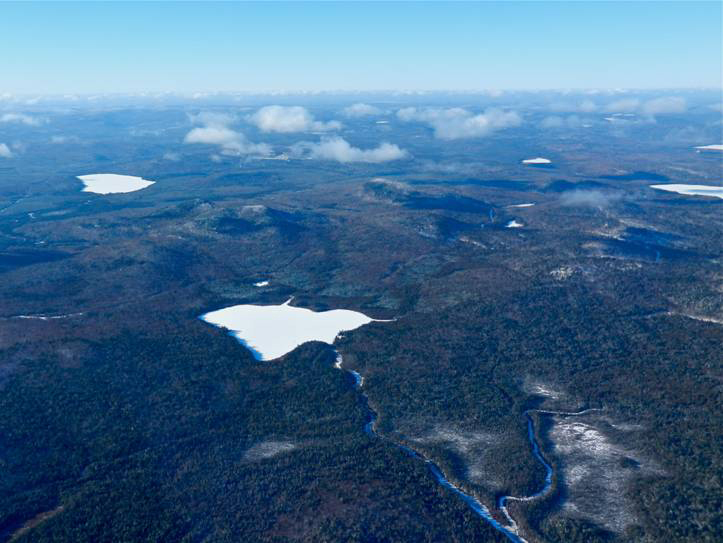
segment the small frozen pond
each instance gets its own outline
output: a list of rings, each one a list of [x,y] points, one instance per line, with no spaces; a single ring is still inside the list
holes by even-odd
[[[309,341],[321,341],[331,345],[340,332],[353,330],[375,320],[359,312],[348,310],[333,310],[321,312],[315,312],[309,309],[290,306],[290,300],[283,304],[266,306],[256,305],[236,305],[207,313],[199,317],[204,321],[215,326],[225,328],[244,345],[251,350],[256,359],[266,361],[276,359],[290,352],[298,346]]]
[[[127,193],[143,189],[155,183],[154,181],[145,180],[142,177],[114,174],[103,173],[105,174],[92,174],[77,176],[84,184],[83,192],[90,192],[100,194]]]
[[[714,197],[723,199],[723,186],[692,185],[682,184],[664,184],[660,185],[650,185],[650,188],[687,195],[694,195]]]

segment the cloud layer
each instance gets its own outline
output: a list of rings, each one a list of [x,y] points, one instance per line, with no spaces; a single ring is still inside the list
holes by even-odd
[[[382,110],[374,106],[368,104],[362,103],[357,103],[343,109],[342,111],[343,115],[353,118],[358,118],[368,116],[374,116],[382,114]]]
[[[203,112],[191,117],[192,122],[202,124],[187,133],[184,139],[185,144],[206,144],[220,146],[222,154],[234,156],[251,155],[261,155],[266,156],[272,154],[272,148],[267,144],[250,142],[243,133],[231,129],[228,125],[236,119],[232,116],[218,113]]]
[[[521,125],[521,117],[515,111],[506,111],[494,108],[489,108],[483,113],[476,115],[462,108],[431,109],[420,109],[409,107],[398,110],[397,117],[401,120],[407,122],[414,121],[426,123],[434,129],[435,137],[446,140],[481,137],[486,136],[497,130]]]
[[[297,132],[319,132],[337,130],[341,128],[341,123],[337,121],[332,121],[326,122],[316,121],[314,117],[306,108],[299,106],[285,106],[274,105],[263,107],[253,114],[248,117],[248,121],[255,125],[262,132],[292,133]]]
[[[572,190],[574,191],[564,192],[561,196],[561,201],[562,205],[573,207],[586,207],[603,208],[620,199],[620,194],[597,190]]]
[[[375,148],[367,149],[361,149],[353,146],[341,137],[335,136],[322,139],[320,143],[304,142],[294,145],[291,152],[297,156],[306,156],[313,159],[328,160],[344,163],[358,162],[373,163],[381,163],[401,159],[408,156],[407,152],[394,144],[383,142]]]
[[[12,123],[23,124],[29,126],[38,126],[43,124],[43,120],[37,117],[34,117],[26,114],[20,113],[6,113],[0,116],[0,122],[5,123]]]
[[[14,155],[13,154],[9,147],[4,143],[0,143],[0,158],[10,158]]]
[[[684,113],[687,109],[687,103],[685,99],[681,97],[671,96],[666,97],[661,97],[645,101],[644,102],[636,98],[630,98],[618,100],[611,103],[605,107],[605,111],[612,113],[639,113],[651,117],[658,115]]]

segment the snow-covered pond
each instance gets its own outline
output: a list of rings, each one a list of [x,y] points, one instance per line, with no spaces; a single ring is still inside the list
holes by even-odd
[[[524,164],[551,164],[551,160],[541,157],[537,157],[530,159],[526,159],[521,162]]]
[[[687,195],[694,195],[714,197],[723,199],[723,186],[692,185],[682,184],[664,184],[660,185],[650,185],[650,188]]]
[[[100,194],[125,193],[131,192],[143,189],[155,183],[151,181],[135,176],[104,173],[102,174],[92,174],[77,176],[85,186],[82,190],[85,192],[90,192]]]
[[[207,313],[199,317],[204,321],[215,326],[225,328],[244,345],[248,348],[257,359],[265,361],[276,359],[290,352],[299,345],[309,341],[321,341],[331,345],[340,332],[353,330],[375,320],[359,312],[339,309],[321,312],[315,312],[309,309],[291,306],[290,300],[280,305],[236,305]]]

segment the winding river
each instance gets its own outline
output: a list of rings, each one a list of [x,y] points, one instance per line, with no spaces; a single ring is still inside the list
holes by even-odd
[[[519,497],[513,496],[503,496],[498,499],[497,506],[502,512],[507,520],[507,524],[503,524],[494,518],[487,507],[474,495],[466,492],[449,480],[438,465],[421,453],[403,444],[394,444],[411,457],[425,462],[437,482],[459,496],[475,513],[486,521],[499,532],[515,543],[529,543],[520,534],[519,527],[507,509],[507,504],[511,501],[531,501],[545,496],[552,490],[553,468],[543,457],[535,435],[534,423],[531,414],[536,413],[544,415],[575,416],[581,415],[594,411],[601,411],[598,407],[575,412],[565,412],[536,409],[526,411],[528,435],[534,457],[542,464],[546,471],[544,486],[538,491],[528,496]],[[369,405],[369,398],[363,390],[364,377],[358,371],[343,368],[343,358],[338,352],[335,367],[340,370],[349,372],[353,376],[355,383],[355,388],[360,391],[366,403],[369,414],[369,421],[364,424],[364,432],[371,437],[384,439],[375,429],[377,414]]]

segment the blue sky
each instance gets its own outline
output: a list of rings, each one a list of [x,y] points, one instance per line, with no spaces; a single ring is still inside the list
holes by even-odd
[[[199,92],[215,91],[424,89],[429,90],[591,88],[685,88],[721,86],[721,2],[537,2],[429,3],[120,3],[0,3],[0,92],[41,94],[156,91]]]

